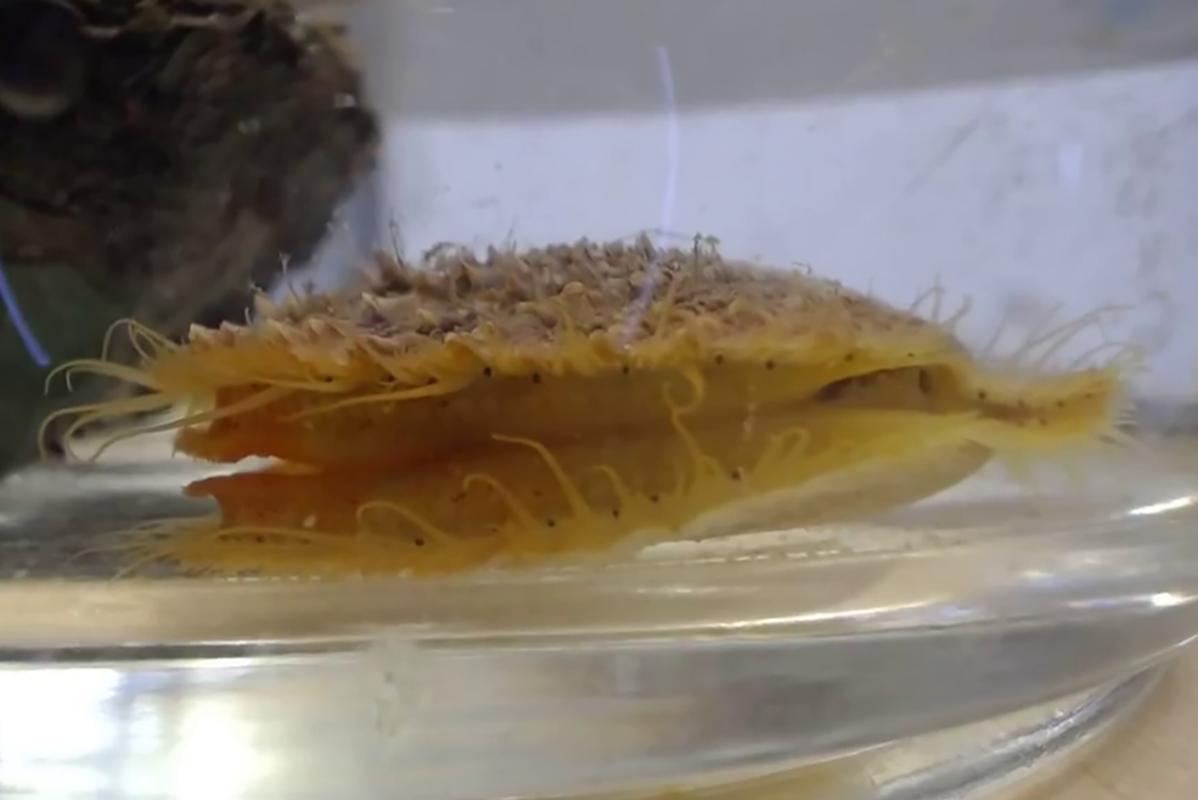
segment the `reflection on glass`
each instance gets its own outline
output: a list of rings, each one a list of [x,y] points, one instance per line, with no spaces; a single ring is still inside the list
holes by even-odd
[[[109,757],[119,745],[121,721],[114,713],[113,701],[121,679],[120,671],[104,668],[48,668],[12,668],[0,670],[0,787],[16,794],[35,789],[43,796],[65,797],[103,791],[110,787],[112,778],[105,770]]]

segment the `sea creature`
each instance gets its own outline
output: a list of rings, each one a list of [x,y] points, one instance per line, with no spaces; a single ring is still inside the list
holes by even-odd
[[[671,539],[700,538],[867,514],[924,497],[960,481],[994,457],[1023,461],[1120,438],[1123,392],[1120,363],[1051,371],[1042,365],[1076,333],[1095,323],[1092,314],[1035,338],[1006,360],[973,358],[944,323],[938,324],[796,269],[774,269],[724,259],[712,242],[697,240],[693,249],[658,249],[643,237],[634,242],[572,244],[522,251],[493,249],[481,260],[471,252],[444,248],[413,264],[380,254],[374,269],[340,294],[296,293],[278,305],[260,297],[254,323],[194,329],[180,345],[132,323],[125,326],[143,359],[137,367],[96,360],[63,365],[68,372],[89,371],[132,383],[145,390],[138,397],[76,409],[73,429],[115,416],[187,406],[178,417],[121,434],[177,429],[178,451],[221,464],[265,456],[269,467],[202,479],[186,488],[191,495],[216,499],[218,515],[141,531],[127,544],[136,560],[172,559],[190,571],[221,574],[440,574],[483,566],[525,564]]]

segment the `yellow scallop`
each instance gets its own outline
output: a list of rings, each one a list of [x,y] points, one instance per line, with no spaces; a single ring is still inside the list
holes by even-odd
[[[450,573],[491,564],[519,564],[584,553],[605,554],[620,543],[703,537],[865,515],[928,496],[963,479],[991,459],[1052,456],[1080,445],[1117,439],[1124,389],[1117,364],[1053,372],[1034,366],[1090,322],[1087,318],[1030,342],[1015,362],[987,363],[972,356],[944,326],[802,272],[731,262],[700,240],[693,249],[657,250],[644,239],[632,244],[576,244],[520,252],[492,251],[482,261],[467,253],[442,251],[413,266],[380,256],[374,273],[338,294],[294,296],[277,307],[261,299],[254,324],[193,330],[186,344],[173,344],[131,323],[127,328],[143,357],[137,369],[97,360],[64,365],[137,383],[145,392],[136,398],[74,410],[79,425],[136,412],[185,406],[192,412],[158,427],[177,428],[177,448],[196,458],[231,464],[252,455],[275,459],[274,466],[201,480],[186,491],[218,501],[214,518],[165,526],[132,542],[135,559],[169,559],[194,572],[283,574]]]

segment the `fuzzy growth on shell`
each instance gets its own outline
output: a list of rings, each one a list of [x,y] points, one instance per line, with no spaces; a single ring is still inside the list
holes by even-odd
[[[97,361],[68,365],[136,383],[145,393],[122,403],[78,409],[77,426],[132,412],[184,407],[183,416],[153,428],[178,428],[177,448],[195,457],[229,464],[253,455],[276,459],[274,468],[219,477],[191,486],[188,492],[218,500],[218,518],[133,538],[137,557],[172,559],[195,571],[288,573],[451,572],[484,565],[608,551],[620,543],[707,536],[863,514],[924,497],[962,479],[994,455],[1015,459],[1051,455],[1114,437],[1122,400],[1119,364],[1057,372],[979,363],[953,337],[950,324],[937,324],[798,270],[770,269],[724,259],[710,243],[697,241],[693,249],[658,250],[642,239],[634,243],[580,243],[519,252],[491,250],[485,258],[446,248],[413,265],[381,255],[371,271],[341,293],[293,295],[277,306],[260,298],[254,324],[195,330],[181,346],[130,324],[128,331],[143,360],[137,368]],[[1032,341],[1020,360],[1031,365],[1084,327],[1084,320]]]

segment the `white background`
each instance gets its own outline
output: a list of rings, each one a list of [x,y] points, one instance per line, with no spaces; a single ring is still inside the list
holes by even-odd
[[[1004,317],[1018,339],[1057,304],[1062,319],[1113,302],[1136,309],[1109,332],[1149,347],[1150,367],[1142,388],[1156,395],[1193,396],[1198,385],[1198,3],[1149,0],[844,2],[573,2],[478,0],[439,3],[413,0],[361,7],[355,29],[371,90],[388,121],[389,137],[371,207],[379,222],[374,241],[388,241],[392,223],[408,256],[439,242],[533,245],[585,236],[596,240],[664,227],[683,241],[695,233],[717,236],[726,255],[781,264],[798,263],[894,302],[907,303],[939,278],[955,302],[968,293],[976,303],[966,328],[984,340]]]

